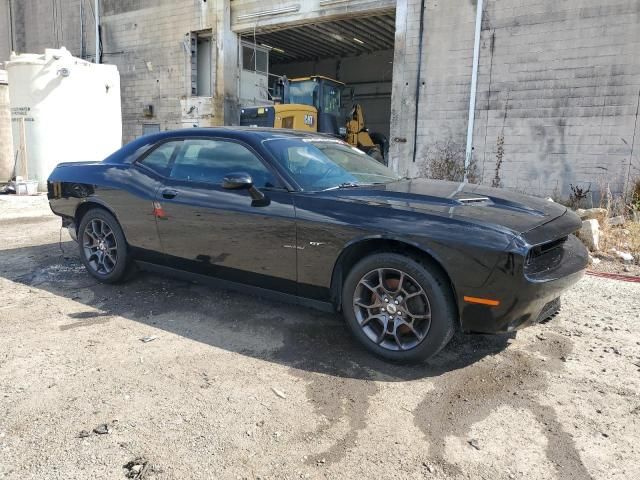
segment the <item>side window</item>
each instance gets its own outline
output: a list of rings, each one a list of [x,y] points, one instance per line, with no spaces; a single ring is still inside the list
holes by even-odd
[[[175,150],[182,144],[182,141],[172,141],[161,144],[153,150],[138,163],[140,163],[157,173],[163,176],[168,176],[169,172],[169,163]]]
[[[261,188],[272,188],[280,186],[272,174],[254,154],[244,146],[234,142],[219,140],[185,140],[184,144],[173,165],[170,175],[171,179],[217,184],[221,184],[225,176],[230,173],[237,173],[242,172],[250,174],[256,187]]]

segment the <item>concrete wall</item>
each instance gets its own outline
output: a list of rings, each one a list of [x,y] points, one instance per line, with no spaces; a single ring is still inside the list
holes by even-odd
[[[457,143],[464,142],[464,133],[467,123],[467,115],[473,46],[474,7],[469,0],[433,0],[424,2],[422,37],[420,36],[421,0],[399,0],[396,15],[396,45],[394,62],[391,143],[390,157],[394,166],[404,175],[415,176],[426,159],[429,150],[435,142],[450,138]]]
[[[210,8],[214,2],[203,2],[196,0],[177,2],[170,0],[130,0],[126,1],[104,0],[102,21],[103,29],[104,61],[118,66],[121,77],[124,142],[141,136],[144,124],[159,124],[162,130],[194,125],[211,125],[213,113],[211,99],[192,99],[189,94],[191,68],[189,50],[189,32],[215,28],[215,16]],[[145,106],[153,106],[153,116],[146,116]]]
[[[393,98],[391,108],[391,161],[400,173],[414,175],[437,143],[448,140],[464,147],[467,122],[476,0],[354,0],[343,2],[280,0],[263,1],[253,0],[103,0],[104,61],[118,65],[121,70],[125,140],[130,140],[141,133],[143,123],[159,123],[163,129],[193,124],[213,124],[235,121],[237,109],[237,32],[303,23],[318,17],[328,18],[377,12],[397,5],[397,27],[393,67]],[[485,0],[473,156],[485,184],[494,178],[498,142],[504,140],[503,164],[498,175],[503,186],[543,195],[560,194],[567,197],[570,184],[591,185],[593,191],[606,182],[615,191],[623,191],[629,177],[640,175],[637,114],[640,95],[640,1],[630,0]],[[13,38],[16,50],[38,52],[49,46],[65,45],[75,54],[80,55],[79,0],[12,0],[14,21]],[[187,94],[189,69],[183,43],[186,32],[209,29],[215,32],[214,98],[194,98]],[[1,28],[8,23],[8,0],[0,1],[0,62],[7,59],[10,48],[10,28]],[[292,5],[300,7],[295,12],[242,19],[244,15]],[[86,10],[86,52],[93,53],[93,23],[90,10]],[[143,112],[145,105],[154,105],[155,116],[147,119]],[[425,6],[422,38],[420,34],[421,4]]]
[[[229,1],[188,0],[177,2],[170,0],[101,0],[101,16],[103,51],[103,62],[117,65],[121,75],[123,126],[123,140],[127,142],[141,135],[145,124],[159,124],[162,130],[196,125],[205,126],[223,123],[224,100],[217,102],[210,97],[191,97],[188,90],[191,71],[189,53],[185,45],[186,35],[193,31],[216,30],[216,22],[220,20],[219,12]],[[76,56],[81,56],[80,0],[61,0],[55,4],[60,8],[53,10],[54,2],[38,0],[12,0],[14,49],[23,52],[41,52],[48,47],[64,45]],[[85,2],[85,58],[92,61],[95,57],[95,25],[92,8],[93,0]],[[0,38],[0,61],[8,60],[11,37],[10,32]],[[2,20],[8,19],[8,0],[3,0],[0,4]],[[153,116],[145,115],[145,106],[153,105]],[[213,51],[212,60],[217,60],[220,52]],[[221,50],[222,43],[218,41],[216,49]]]
[[[371,54],[335,59],[329,59],[312,62],[302,62],[273,65],[271,69],[273,74],[280,75],[286,75],[290,78],[314,74],[326,76],[337,79],[354,89],[355,101],[362,104],[365,115],[366,124],[371,132],[379,132],[389,137],[389,131],[391,100],[393,50],[386,50]]]
[[[495,175],[497,137],[504,136],[504,161],[500,174],[505,186],[549,196],[557,190],[566,196],[569,192],[569,183],[587,185],[594,191],[608,183],[614,192],[624,191],[630,173],[640,176],[637,130],[638,103],[640,98],[640,2],[636,0],[573,0],[569,1],[519,2],[488,2],[482,34],[481,64],[476,115],[478,119],[475,130],[475,154],[487,182]],[[636,140],[633,156],[631,151],[634,136]]]
[[[0,62],[7,61],[11,51],[11,40],[13,36],[13,49],[19,53],[43,53],[45,48],[57,48],[64,46],[74,55],[79,56],[81,43],[80,26],[80,0],[61,0],[57,2],[38,0],[2,0],[0,4]],[[88,4],[93,2],[86,1],[85,23],[90,30],[87,38],[93,46],[93,30],[95,26]],[[13,21],[12,29],[9,22],[10,14]]]
[[[9,5],[8,0],[4,2],[0,2],[0,63],[8,59],[11,51],[12,38],[10,24]]]
[[[491,183],[495,175],[499,138],[504,140],[504,154],[499,176],[503,186],[541,195],[569,195],[571,183],[590,187],[594,192],[607,183],[614,192],[623,192],[629,175],[640,175],[637,142],[631,153],[638,128],[636,120],[640,95],[640,3],[636,0],[573,0],[555,1],[487,0],[482,28],[479,79],[473,154],[484,183]],[[401,173],[415,174],[436,143],[450,139],[464,148],[470,87],[476,2],[468,0],[429,0],[425,1],[422,65],[419,80],[417,74],[419,39],[420,0],[399,0],[394,78],[393,131],[392,155]],[[414,163],[413,128],[417,83],[420,91],[417,138]]]

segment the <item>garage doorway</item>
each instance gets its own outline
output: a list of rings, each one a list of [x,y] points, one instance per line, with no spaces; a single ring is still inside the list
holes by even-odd
[[[243,56],[248,56],[244,49],[254,47],[259,55],[266,50],[268,54],[268,87],[263,97],[268,104],[278,92],[277,85],[278,79],[285,74],[288,79],[315,76],[329,77],[345,84],[342,94],[342,105],[345,120],[354,104],[360,104],[363,110],[366,128],[372,133],[380,133],[388,139],[390,132],[392,80],[395,33],[395,10],[390,10],[368,15],[328,20],[315,19],[314,23],[270,27],[242,34]],[[242,107],[255,106],[250,99],[241,99]],[[251,97],[260,97],[259,93]]]

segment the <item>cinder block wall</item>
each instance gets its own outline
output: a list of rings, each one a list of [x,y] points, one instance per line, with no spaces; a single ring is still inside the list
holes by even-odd
[[[11,52],[11,34],[13,33],[13,49],[19,53],[43,53],[45,48],[57,48],[64,46],[75,55],[79,56],[81,40],[80,30],[80,0],[63,0],[56,3],[44,0],[12,0],[10,10],[8,0],[3,0],[0,4],[0,62],[8,60]],[[89,30],[87,37],[93,47],[93,33],[94,25],[89,3],[94,3],[86,1],[85,21]],[[13,20],[13,32],[10,27],[10,16]]]
[[[9,57],[11,49],[11,40],[10,23],[9,6],[8,2],[0,2],[0,62],[6,61]]]
[[[601,187],[609,186],[613,192],[623,192],[630,178],[640,176],[637,115],[640,96],[640,3],[636,0],[570,0],[558,1],[486,0],[482,28],[479,78],[473,155],[483,182],[490,184],[495,176],[499,139],[504,139],[504,155],[499,177],[502,186],[540,195],[568,196],[571,184],[589,187],[597,194]],[[405,24],[405,43],[396,51],[394,117],[394,136],[403,141],[393,143],[400,172],[414,175],[435,144],[450,139],[463,148],[466,139],[476,1],[466,0],[426,0],[416,157],[413,163],[413,120],[406,114],[415,110],[420,0],[406,0],[408,14]]]
[[[391,155],[395,165],[403,175],[416,176],[434,144],[450,139],[457,144],[463,144],[465,139],[473,47],[475,8],[470,0],[425,0],[424,4],[422,38],[420,34],[420,21],[422,4],[421,0],[399,0],[396,16],[396,52],[394,60],[394,93],[392,106]]]
[[[121,77],[123,125],[123,141],[127,142],[141,135],[144,123],[160,124],[162,130],[200,123],[210,124],[212,115],[211,100],[197,103],[196,108],[187,116],[191,103],[185,101],[190,71],[187,52],[184,45],[185,35],[191,31],[212,30],[215,26],[214,1],[191,0],[176,2],[172,0],[101,0],[101,11],[103,62],[118,65]],[[77,57],[81,55],[80,16],[80,0],[65,0],[58,2],[59,9],[53,10],[53,2],[40,0],[14,0],[12,13],[14,21],[14,47],[18,52],[40,53],[46,48],[65,46]],[[85,2],[85,48],[88,60],[93,61],[95,50],[95,26],[92,8],[93,1]],[[0,22],[7,22],[7,28],[0,39],[0,62],[8,59],[11,49],[8,25],[8,2],[4,1],[0,3]],[[145,117],[144,110],[145,105],[153,105],[154,117]]]
[[[476,108],[475,155],[486,183],[495,176],[497,142],[499,137],[504,136],[504,159],[500,174],[504,186],[546,195],[557,193],[568,195],[570,183],[588,186],[595,192],[608,184],[613,192],[622,192],[630,175],[640,176],[637,137],[632,158],[632,145],[638,129],[637,118],[640,95],[640,2],[636,0],[578,0],[523,2],[514,0],[506,2],[488,1],[483,24],[480,76]]]
[[[141,135],[144,123],[160,124],[162,130],[181,128],[184,110],[184,99],[187,95],[188,81],[190,70],[189,46],[185,41],[185,35],[192,31],[211,29],[216,25],[208,3],[194,0],[178,2],[171,0],[103,0],[103,29],[104,61],[118,66],[121,75],[123,126],[123,140],[127,142]],[[153,105],[153,117],[145,117],[144,108],[148,105]]]

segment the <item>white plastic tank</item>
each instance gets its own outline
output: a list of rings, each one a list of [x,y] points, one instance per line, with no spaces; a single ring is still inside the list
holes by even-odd
[[[80,161],[99,161],[122,146],[122,128],[120,86],[120,79],[117,67],[112,65],[96,64],[74,57],[64,47],[60,49],[46,49],[44,54],[12,54],[10,61],[5,64],[8,74],[14,150],[18,152],[16,174],[38,181],[40,190],[45,190],[48,176],[58,163]]]
[[[12,141],[12,133],[8,85],[7,72],[0,69],[0,184],[9,181],[13,175],[14,159],[14,153]]]

